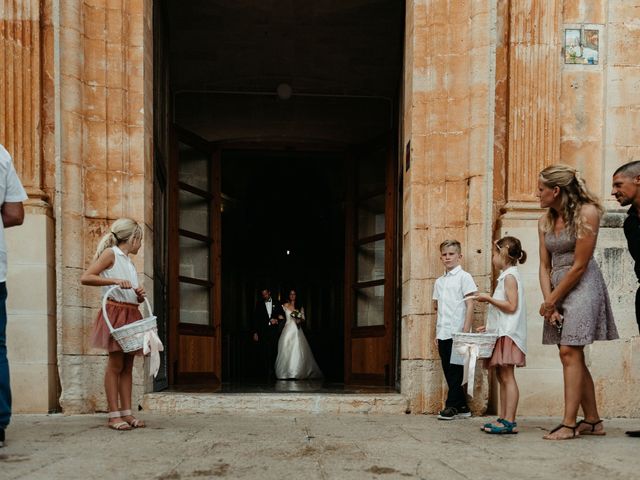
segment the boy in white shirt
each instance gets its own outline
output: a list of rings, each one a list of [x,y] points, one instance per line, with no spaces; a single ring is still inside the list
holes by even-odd
[[[444,420],[470,417],[471,413],[467,404],[466,394],[462,386],[463,374],[463,366],[451,362],[452,345],[453,343],[452,334],[456,332],[470,332],[472,327],[473,311],[473,300],[472,296],[478,289],[471,275],[463,270],[460,264],[462,258],[461,245],[457,240],[446,240],[440,244],[440,258],[446,269],[445,274],[436,280],[433,293],[434,308],[437,312],[436,340],[444,374],[448,387],[448,392],[444,410],[439,413],[438,418]]]
[[[24,212],[23,203],[28,197],[16,173],[11,157],[5,148],[0,144],[0,447],[4,446],[6,428],[9,424],[12,412],[10,383],[6,341],[7,317],[6,305],[7,293],[6,283],[7,271],[7,252],[4,233],[4,229],[23,224]]]

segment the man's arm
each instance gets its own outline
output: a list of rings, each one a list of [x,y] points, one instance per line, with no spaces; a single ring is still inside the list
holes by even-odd
[[[1,213],[4,228],[7,228],[15,226],[22,225],[24,218],[24,208],[22,202],[5,202],[0,209],[0,215]]]

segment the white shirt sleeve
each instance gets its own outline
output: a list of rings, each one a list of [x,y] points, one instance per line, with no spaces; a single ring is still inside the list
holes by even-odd
[[[440,284],[439,279],[436,279],[435,283],[434,284],[433,292],[432,296],[432,300],[439,300],[440,298]]]
[[[462,279],[462,292],[464,297],[470,294],[478,291],[478,288],[474,281],[472,277],[468,272],[464,272]]]
[[[10,162],[8,166],[5,180],[6,184],[5,195],[3,200],[2,198],[2,203],[11,202],[21,202],[27,200],[28,197],[19,179],[14,167],[13,162]]]

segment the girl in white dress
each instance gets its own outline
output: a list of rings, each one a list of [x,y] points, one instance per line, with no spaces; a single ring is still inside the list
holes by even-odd
[[[303,331],[300,327],[300,323],[305,320],[304,309],[296,307],[296,299],[297,295],[295,290],[289,290],[288,301],[282,305],[286,316],[286,322],[279,339],[278,344],[278,352],[275,367],[275,371],[277,379],[298,379],[321,378],[322,373],[317,364]]]
[[[118,328],[141,319],[142,316],[138,306],[144,300],[145,290],[139,286],[136,269],[128,255],[135,255],[141,247],[143,232],[142,227],[133,220],[126,218],[122,218],[115,221],[99,243],[93,262],[81,277],[81,284],[86,285],[103,287],[103,294],[114,285],[121,287],[111,292],[106,304],[107,313],[114,328]],[[132,372],[135,354],[142,354],[142,350],[125,354],[111,335],[103,317],[101,308],[94,324],[91,339],[92,346],[109,352],[104,382],[109,413],[108,427],[117,430],[128,430],[145,426],[144,422],[134,417],[131,410]]]
[[[521,243],[516,237],[506,236],[495,242],[492,260],[494,266],[501,271],[493,296],[486,293],[478,293],[475,300],[490,303],[486,331],[497,333],[498,337],[492,356],[486,363],[487,368],[495,368],[500,388],[500,416],[495,423],[484,424],[483,430],[487,433],[496,434],[514,434],[518,432],[515,419],[519,397],[519,391],[514,372],[514,367],[523,367],[526,363],[526,309],[522,282],[516,264],[526,262],[526,253],[522,248]],[[484,331],[485,327],[480,327],[477,331]]]

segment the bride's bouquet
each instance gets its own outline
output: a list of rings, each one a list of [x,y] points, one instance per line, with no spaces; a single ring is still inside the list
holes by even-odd
[[[305,321],[304,320],[304,313],[298,310],[294,310],[291,312],[291,316],[299,327],[300,327],[301,322]]]

